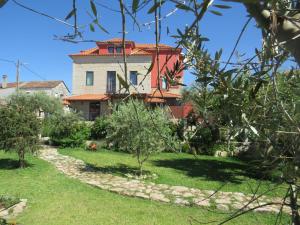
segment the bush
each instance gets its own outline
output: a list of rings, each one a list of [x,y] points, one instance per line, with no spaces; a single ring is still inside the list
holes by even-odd
[[[91,138],[98,140],[101,139],[105,138],[107,134],[107,130],[109,125],[109,121],[108,121],[107,117],[97,117],[93,124],[91,128]]]
[[[176,126],[176,133],[178,137],[180,140],[184,140],[185,123],[185,121],[186,120],[183,119],[179,120]]]
[[[197,126],[196,131],[189,132],[195,135],[193,136],[192,136],[189,142],[190,142],[190,146],[196,150],[196,153],[205,154],[209,155],[209,148],[213,145],[212,140],[212,135],[211,130],[207,127],[198,127]],[[195,134],[193,133],[196,132]]]
[[[66,114],[53,116],[51,119],[51,123],[50,134],[49,134],[51,141],[54,145],[57,145],[63,147],[80,147],[84,146],[85,142],[88,138],[90,135],[90,127],[83,121],[81,119],[77,114],[72,113],[68,113]]]

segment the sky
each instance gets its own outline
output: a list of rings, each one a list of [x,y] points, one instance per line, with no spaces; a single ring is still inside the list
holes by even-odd
[[[72,89],[72,59],[67,55],[87,49],[95,47],[95,43],[91,42],[75,44],[59,40],[55,40],[55,36],[62,36],[72,32],[72,29],[64,24],[39,15],[20,7],[11,0],[0,9],[0,72],[1,78],[3,74],[8,75],[9,82],[14,82],[16,75],[16,67],[14,63],[6,62],[2,60],[15,61],[19,60],[28,68],[20,67],[20,81],[45,80],[64,80],[68,87]],[[217,16],[209,12],[204,18],[200,25],[200,31],[202,35],[210,39],[206,46],[212,54],[221,48],[223,49],[223,59],[226,60],[229,56],[238,37],[241,30],[248,18],[247,13],[243,6],[238,3],[231,3],[232,9],[220,10],[224,16]],[[108,30],[109,35],[96,28],[94,33],[90,31],[88,27],[84,28],[84,38],[87,40],[104,40],[117,37],[121,37],[121,15],[102,6],[103,5],[113,9],[118,9],[119,5],[117,0],[94,0],[102,5],[97,5],[100,24]],[[55,0],[47,1],[17,0],[18,2],[37,10],[48,14],[57,18],[64,19],[71,10],[72,4],[72,0]],[[181,10],[162,20],[161,43],[168,44],[174,46],[175,39],[170,36],[176,33],[177,28],[182,29],[187,25],[191,24],[192,19],[191,15]],[[261,36],[260,31],[252,20],[245,32],[237,49],[239,53],[245,54],[245,56],[253,56],[255,47],[261,46]],[[127,24],[127,39],[132,40],[138,43],[155,43],[154,29],[154,25],[146,26],[142,26],[140,31],[129,21]],[[91,20],[86,11],[91,12],[89,1],[78,1],[78,13],[79,25],[87,25]],[[145,10],[137,15],[138,20],[141,24],[153,21],[153,14],[149,15]],[[194,78],[189,72],[185,72],[184,83],[189,85],[193,82]],[[162,15],[166,15],[174,9],[169,7],[164,7],[162,11]],[[131,0],[125,0],[125,4],[130,8]],[[215,3],[224,4],[223,0]],[[166,33],[169,26],[170,34]]]

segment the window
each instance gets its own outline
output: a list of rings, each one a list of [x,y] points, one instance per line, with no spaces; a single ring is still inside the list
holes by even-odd
[[[108,93],[112,93],[116,92],[116,71],[107,71],[107,91]]]
[[[167,80],[164,76],[162,79],[162,89],[167,89],[168,88],[167,81]]]
[[[114,53],[114,46],[109,46],[108,49],[109,54],[110,53]]]
[[[116,53],[122,53],[122,47],[121,46],[117,46],[116,49]]]
[[[87,71],[86,74],[86,86],[93,86],[94,82],[94,72],[92,71]]]
[[[130,71],[130,81],[132,85],[137,85],[138,83],[137,75],[137,71]]]

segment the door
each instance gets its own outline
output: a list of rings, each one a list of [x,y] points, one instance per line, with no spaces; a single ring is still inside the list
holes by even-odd
[[[89,111],[89,120],[93,121],[97,118],[96,117],[100,116],[100,102],[90,102]]]

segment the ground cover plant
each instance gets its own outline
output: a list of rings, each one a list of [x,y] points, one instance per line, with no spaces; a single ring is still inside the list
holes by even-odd
[[[0,195],[0,209],[1,209],[5,208],[6,209],[20,202],[20,200],[18,198],[7,196]]]

